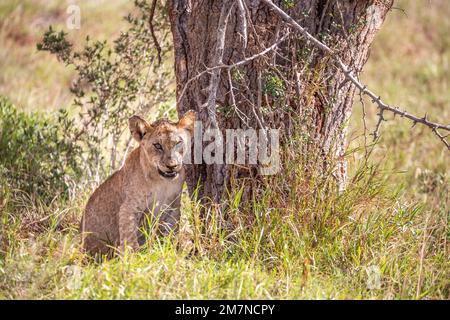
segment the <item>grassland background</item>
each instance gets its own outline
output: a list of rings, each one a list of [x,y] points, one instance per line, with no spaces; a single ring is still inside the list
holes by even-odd
[[[428,129],[418,126],[413,129],[407,121],[396,118],[383,123],[381,140],[376,147],[372,161],[381,164],[386,175],[384,181],[396,195],[391,200],[401,203],[374,203],[362,208],[382,219],[396,219],[394,215],[403,212],[402,222],[390,221],[362,232],[380,233],[385,239],[357,246],[346,253],[354,261],[345,268],[329,262],[342,243],[331,241],[310,255],[303,240],[282,245],[274,268],[265,268],[267,260],[256,253],[238,258],[216,257],[208,253],[194,258],[177,250],[169,243],[163,241],[144,254],[131,255],[99,265],[81,263],[74,222],[79,218],[88,193],[69,203],[57,203],[49,207],[24,208],[25,215],[46,217],[49,222],[47,229],[23,234],[21,220],[2,217],[9,229],[2,229],[13,244],[9,251],[0,256],[0,298],[440,298],[448,299],[450,274],[448,247],[449,187],[448,172],[450,156],[447,150]],[[68,30],[65,26],[67,1],[20,1],[9,0],[0,2],[0,94],[8,97],[18,107],[26,111],[50,112],[61,107],[69,106],[72,98],[68,89],[75,74],[47,53],[36,51],[36,44],[50,23],[67,31],[71,40],[79,46],[88,34],[96,39],[112,39],[126,24],[120,19],[133,7],[129,1],[77,1],[82,13],[81,30]],[[450,4],[449,0],[402,0],[395,3],[396,9],[391,11],[372,48],[371,55],[362,75],[364,82],[391,104],[398,105],[415,114],[429,114],[432,119],[450,123]],[[360,103],[356,99],[350,127],[351,147],[362,147],[363,122]],[[368,290],[366,266],[371,265],[370,259],[363,259],[372,249],[375,263],[382,266],[383,288],[378,290]],[[376,109],[366,102],[368,128],[373,130],[376,119]],[[351,175],[355,171],[364,152],[355,152],[350,159]],[[437,240],[433,238],[433,226],[442,231]],[[285,248],[285,246],[298,246],[298,251]],[[408,226],[409,214],[413,222]],[[282,250],[290,251],[283,256]]]

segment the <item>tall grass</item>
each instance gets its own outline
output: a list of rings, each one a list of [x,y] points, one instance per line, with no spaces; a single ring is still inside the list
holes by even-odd
[[[4,210],[2,217],[2,250],[0,262],[0,296],[4,298],[215,298],[334,298],[448,298],[448,257],[446,253],[447,219],[445,211],[426,211],[421,204],[404,202],[402,186],[391,187],[387,182],[389,175],[381,166],[364,164],[353,176],[347,190],[341,194],[333,192],[328,193],[322,178],[306,179],[298,168],[298,158],[289,158],[285,163],[286,176],[272,176],[259,201],[248,205],[241,203],[241,191],[230,196],[227,212],[213,208],[208,211],[204,220],[201,205],[184,197],[181,233],[168,238],[161,238],[149,233],[147,237],[148,243],[139,253],[126,253],[99,264],[87,257],[79,250],[78,221],[84,199],[62,204],[55,203],[47,207],[25,202],[13,211]],[[28,221],[29,212],[37,212],[46,219]],[[232,220],[232,227],[225,225],[224,214]],[[371,286],[372,277],[376,277],[377,286]]]

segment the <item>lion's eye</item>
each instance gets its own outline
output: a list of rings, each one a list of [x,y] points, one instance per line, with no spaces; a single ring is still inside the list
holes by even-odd
[[[154,146],[157,150],[161,150],[162,152],[163,148],[161,145],[162,144],[156,143],[155,142]]]

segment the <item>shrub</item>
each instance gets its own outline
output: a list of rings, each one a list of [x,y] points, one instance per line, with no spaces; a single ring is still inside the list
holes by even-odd
[[[66,133],[72,129],[72,122],[68,120],[66,111],[60,110],[56,116],[47,116],[37,113],[27,114],[19,111],[4,97],[0,97],[0,191],[4,196],[6,192],[24,192],[33,198],[37,196],[43,201],[49,201],[57,194],[67,194],[71,183],[79,172],[78,147],[66,138]]]

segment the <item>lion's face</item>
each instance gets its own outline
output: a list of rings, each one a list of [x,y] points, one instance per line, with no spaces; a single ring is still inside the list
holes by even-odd
[[[148,173],[156,174],[166,179],[175,179],[179,174],[182,168],[184,156],[189,147],[190,135],[193,131],[195,116],[195,112],[189,112],[177,123],[173,123],[166,120],[158,120],[150,125],[144,120],[138,116],[134,116],[130,118],[129,122],[131,134],[140,143],[141,151],[140,160],[146,171],[152,171]]]
[[[186,147],[187,135],[186,130],[180,129],[173,125],[168,123],[158,125],[152,134],[144,136],[141,143],[141,147],[144,152],[143,156],[145,157],[144,161],[148,161],[150,166],[156,170],[162,177],[169,178],[175,178],[182,168],[182,162]]]

